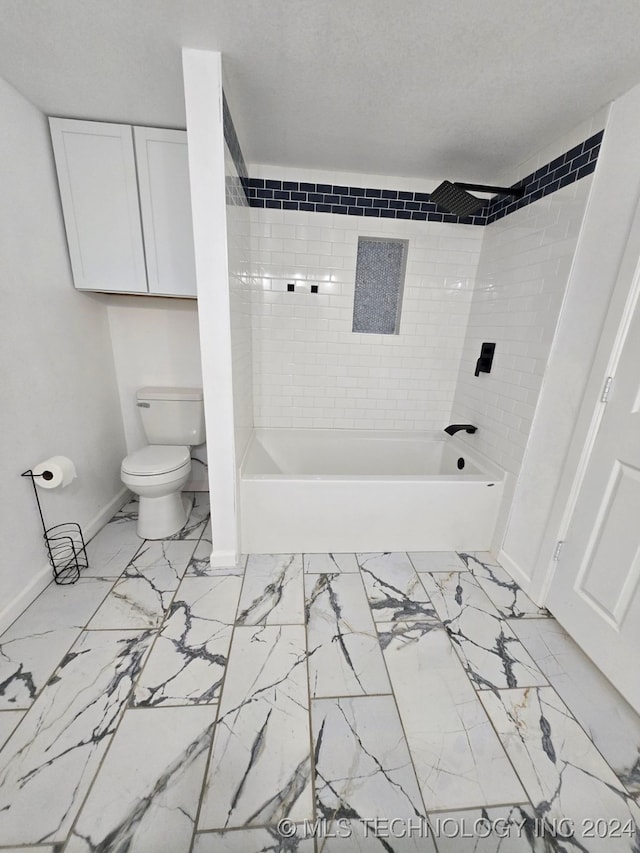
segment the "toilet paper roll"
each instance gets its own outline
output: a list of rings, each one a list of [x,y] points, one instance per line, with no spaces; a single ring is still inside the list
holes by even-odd
[[[38,487],[46,489],[52,489],[69,485],[77,476],[74,463],[66,457],[62,456],[53,456],[35,466],[32,470],[35,478],[34,481]]]

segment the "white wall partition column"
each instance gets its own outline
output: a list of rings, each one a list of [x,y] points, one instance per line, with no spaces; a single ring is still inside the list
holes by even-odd
[[[225,160],[222,97],[221,54],[214,52],[185,48],[182,53],[189,153],[189,162],[198,298],[198,306],[211,499],[213,549],[211,559],[213,565],[224,565],[236,562],[238,551],[238,530],[236,510],[236,454],[235,450],[230,307],[225,190]]]

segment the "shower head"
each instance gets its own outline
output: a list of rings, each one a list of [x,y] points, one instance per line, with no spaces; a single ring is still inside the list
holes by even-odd
[[[444,180],[430,195],[430,200],[448,212],[461,217],[473,215],[487,203],[488,199],[481,199],[467,192],[466,189],[509,195],[520,197],[524,194],[524,188],[505,188],[492,186],[461,183],[452,183]]]
[[[449,181],[444,181],[430,194],[430,200],[448,212],[460,216],[468,216],[474,214],[485,204],[485,200],[476,197],[465,191]]]

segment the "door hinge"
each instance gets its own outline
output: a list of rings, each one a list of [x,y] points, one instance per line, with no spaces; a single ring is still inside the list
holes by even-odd
[[[605,381],[600,401],[603,403],[607,403],[609,399],[610,390],[613,382],[613,376],[608,376]]]
[[[554,553],[553,557],[553,561],[558,561],[564,544],[564,540],[559,540],[557,543]]]

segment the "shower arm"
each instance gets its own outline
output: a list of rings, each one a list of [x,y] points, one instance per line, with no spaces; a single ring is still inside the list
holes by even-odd
[[[524,195],[524,187],[514,188],[509,188],[485,185],[474,184],[455,181],[454,186],[467,190],[471,190],[495,193],[497,194],[510,195],[514,197],[519,198]]]

